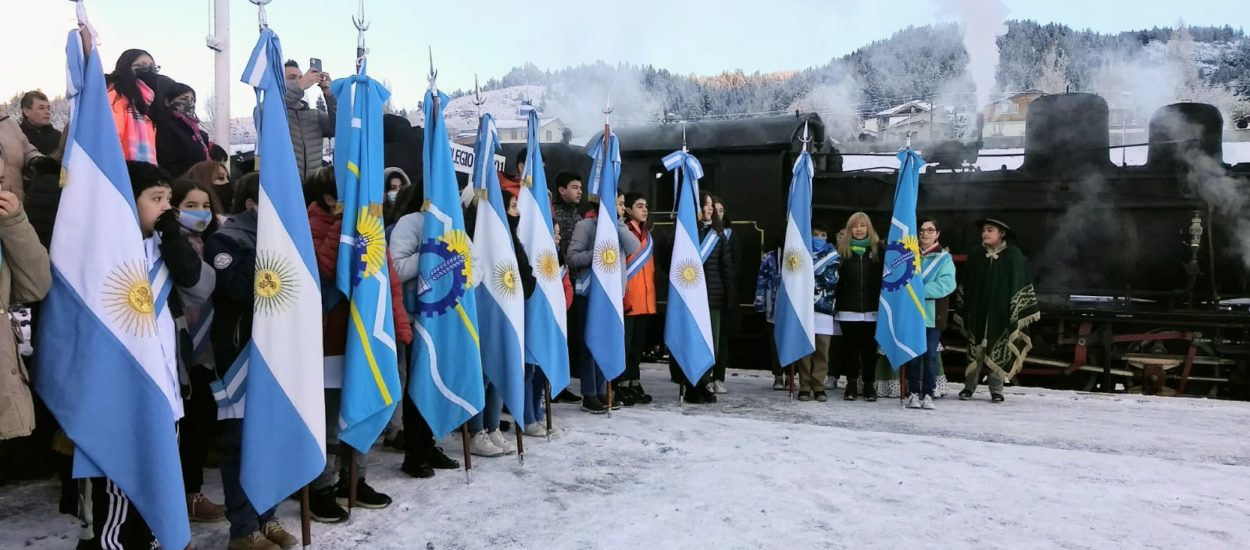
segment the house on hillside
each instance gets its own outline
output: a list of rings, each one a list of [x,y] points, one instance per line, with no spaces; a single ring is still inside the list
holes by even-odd
[[[1033,101],[1046,94],[1037,90],[1028,90],[1019,92],[993,102],[984,109],[983,113],[985,122],[983,133],[984,137],[1017,137],[1022,138],[1025,134],[1025,123],[1029,107]]]
[[[522,143],[527,141],[527,119],[497,119],[496,126],[501,143]],[[564,133],[569,127],[557,118],[540,119],[539,123],[538,138],[541,143],[557,143],[564,140]]]
[[[919,114],[930,112],[933,108],[930,103],[919,100],[913,100],[866,117],[864,121],[864,130],[876,136],[883,136],[886,129],[912,119]]]

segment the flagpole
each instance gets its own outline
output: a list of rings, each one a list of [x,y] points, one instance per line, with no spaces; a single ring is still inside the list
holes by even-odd
[[[514,423],[515,434],[516,438],[518,460],[520,465],[524,465],[523,431],[518,424]]]
[[[463,446],[463,455],[465,463],[465,476],[466,484],[471,483],[471,477],[470,473],[472,466],[470,448],[470,437],[467,423],[461,425],[461,431]]]
[[[549,382],[544,382],[544,396],[546,416],[546,436],[549,440],[553,428],[551,394],[551,387]]]
[[[610,117],[613,110],[609,97],[603,111],[605,118],[603,138],[603,147],[604,161],[602,168],[605,172],[610,169],[611,158],[610,141]],[[605,380],[606,389],[607,407],[606,413],[609,418],[612,414],[612,408],[614,396],[611,380]],[[600,173],[600,194],[602,194],[602,184],[604,175]],[[611,201],[614,209],[616,196],[605,198]],[[604,200],[604,197],[600,196],[600,200]]]
[[[302,537],[302,548],[307,549],[312,547],[311,538],[310,498],[310,491],[307,485],[300,490],[301,525]]]
[[[353,24],[358,32],[358,42],[356,52],[356,66],[357,74],[361,74],[368,51],[365,40],[365,33],[369,28],[370,24],[365,19],[364,0],[360,0],[359,5],[359,9],[360,17],[352,16]]]

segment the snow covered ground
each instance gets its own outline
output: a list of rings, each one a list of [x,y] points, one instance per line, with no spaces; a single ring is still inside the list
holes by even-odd
[[[474,460],[473,481],[467,486],[462,472],[441,472],[431,480],[413,480],[398,472],[401,455],[376,450],[371,456],[370,484],[396,498],[386,510],[358,510],[346,524],[313,527],[316,548],[482,548],[582,549],[587,548],[1029,548],[1250,548],[1250,439],[1245,438],[1250,404],[1202,399],[1107,395],[1017,387],[1007,388],[1005,405],[991,405],[983,389],[971,403],[940,398],[936,411],[904,410],[896,400],[844,402],[837,391],[829,403],[795,402],[771,388],[771,377],[756,371],[730,371],[729,391],[715,406],[681,406],[663,368],[644,368],[644,383],[657,402],[594,417],[571,405],[556,405],[556,424],[563,432],[548,440],[527,439],[524,466],[513,457]],[[50,481],[0,487],[0,548],[72,549],[76,523],[55,511],[55,486]],[[194,525],[196,549],[225,547],[226,524]],[[298,533],[298,506],[288,501],[279,510],[285,527]],[[209,471],[206,493],[221,500],[216,471]],[[442,443],[451,456],[460,457],[458,437]]]

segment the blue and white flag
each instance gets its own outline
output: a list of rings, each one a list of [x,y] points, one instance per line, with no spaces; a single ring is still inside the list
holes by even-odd
[[[594,160],[588,187],[591,199],[599,202],[588,294],[585,340],[596,363],[606,379],[612,381],[624,372],[625,364],[623,309],[624,290],[622,272],[625,264],[617,231],[616,195],[621,163],[618,139],[615,134],[605,127],[605,133],[599,136],[587,152]]]
[[[525,337],[525,297],[512,238],[509,227],[494,158],[500,147],[494,119],[489,113],[481,117],[474,158],[473,186],[479,197],[475,222],[473,262],[481,271],[481,281],[476,290],[479,331],[487,335],[481,347],[482,366],[486,376],[502,397],[509,411],[525,411],[524,347]]]
[[[697,382],[715,362],[715,358],[705,274],[703,268],[704,261],[697,245],[698,227],[695,213],[698,207],[696,194],[697,182],[703,175],[702,166],[696,158],[682,149],[665,157],[663,161],[666,169],[676,172],[674,177],[677,187],[672,258],[670,263],[668,303],[666,308],[664,335],[665,343],[688,379]]]
[[[257,96],[256,120],[260,179],[256,247],[252,341],[247,363],[246,388],[246,412],[243,419],[241,483],[256,511],[268,510],[312,480],[323,470],[326,461],[323,358],[322,353],[322,304],[317,267],[299,173],[296,166],[286,117],[284,68],[280,42],[276,34],[266,26],[261,33],[241,79],[255,89]]]
[[[416,296],[418,314],[414,327],[414,349],[411,366],[409,392],[437,439],[454,430],[482,409],[485,401],[480,350],[475,293],[470,291],[476,278],[470,242],[465,230],[458,189],[443,113],[448,100],[446,95],[432,90],[426,93],[423,103],[424,120],[423,171],[427,200],[424,206],[424,242],[420,248]]]
[[[919,170],[924,164],[921,155],[909,148],[897,154],[901,164],[896,190],[893,215],[883,256],[883,274],[875,339],[895,371],[905,363],[926,351],[926,314],[924,304],[924,282],[921,273],[922,260],[916,228],[916,214]]]
[[[73,121],[67,130],[64,163],[65,177],[51,250],[52,283],[41,308],[40,363],[34,381],[36,389],[75,446],[74,477],[106,476],[114,482],[133,503],[163,547],[184,548],[190,539],[175,423],[183,414],[176,369],[170,370],[159,335],[157,307],[149,260],[138,222],[131,183],[115,128],[98,50],[84,42],[78,31],[70,31],[67,45],[68,97],[72,102]],[[46,265],[25,265],[22,269],[48,269]]]
[[[359,74],[333,82],[332,91],[340,100],[336,124],[335,171],[339,203],[344,207],[338,251],[336,286],[349,301],[349,320],[346,338],[340,411],[340,439],[358,451],[367,452],[389,422],[402,394],[399,377],[389,265],[383,220],[384,172],[382,116],[383,105],[391,94],[380,83],[368,77],[363,63]]]
[[[796,161],[789,190],[786,231],[779,266],[781,277],[781,286],[776,304],[774,334],[778,355],[779,364],[785,366],[815,352],[815,313],[813,300],[815,283],[811,248],[812,185],[813,167],[810,155],[805,149]]]
[[[530,108],[528,114],[527,159],[518,198],[519,220],[517,235],[525,250],[537,284],[533,293],[526,301],[525,316],[525,337],[526,361],[539,366],[550,384],[553,395],[565,389],[570,381],[567,334],[567,312],[563,282],[563,273],[558,257],[554,237],[550,197],[538,135],[539,123],[538,112]]]

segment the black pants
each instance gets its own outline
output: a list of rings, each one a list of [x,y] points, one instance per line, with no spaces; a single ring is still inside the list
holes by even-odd
[[[116,484],[106,478],[101,477],[80,480],[80,519],[85,529],[89,529],[93,537],[90,541],[80,540],[78,549],[103,550],[150,550],[154,538],[148,526],[131,502]]]
[[[407,385],[413,383],[410,376],[403,390],[402,409],[402,427],[404,434],[405,455],[424,459],[430,451],[434,449],[435,443],[432,431],[427,422],[421,414],[410,394]],[[405,345],[405,357],[412,357],[412,345]]]
[[[854,321],[840,323],[843,335],[842,340],[842,368],[848,379],[848,391],[854,393],[856,378],[863,379],[863,394],[875,394],[876,354],[877,347],[875,339],[876,322],[865,322]]]
[[[626,352],[626,366],[624,376],[619,380],[626,382],[640,380],[640,362],[647,343],[649,322],[653,315],[625,316],[624,321]]]
[[[197,366],[190,370],[191,392],[189,398],[183,400],[185,415],[179,424],[179,449],[185,490],[187,494],[200,493],[203,482],[203,470],[211,443],[218,436],[217,423],[217,407],[209,384],[214,378],[214,374],[206,368]]]

